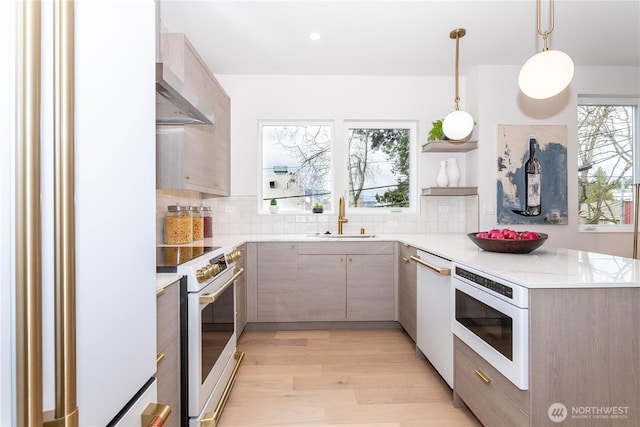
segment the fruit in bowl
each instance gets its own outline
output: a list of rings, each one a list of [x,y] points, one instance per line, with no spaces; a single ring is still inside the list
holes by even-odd
[[[528,253],[536,249],[542,245],[548,237],[547,234],[530,231],[524,231],[520,232],[507,228],[502,229],[492,229],[485,232],[473,233],[469,233],[468,237],[480,248],[487,251],[507,253]]]

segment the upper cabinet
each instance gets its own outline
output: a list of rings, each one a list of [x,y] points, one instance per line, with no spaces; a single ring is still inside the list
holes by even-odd
[[[207,111],[203,115],[212,118],[212,123],[173,124],[157,124],[156,141],[157,153],[156,185],[158,189],[197,191],[206,197],[215,196],[228,196],[230,192],[230,98],[197,53],[184,34],[162,33],[160,45],[160,60],[165,70],[165,74],[173,73],[179,87],[170,89],[185,95],[185,99],[197,99],[184,110],[199,108]],[[163,123],[170,123],[172,120],[163,120]],[[176,110],[176,116],[183,114]]]

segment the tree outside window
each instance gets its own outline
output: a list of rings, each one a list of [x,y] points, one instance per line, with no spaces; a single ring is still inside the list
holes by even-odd
[[[578,195],[579,223],[592,225],[599,224],[613,225],[633,223],[633,159],[636,120],[638,112],[637,105],[622,105],[618,103],[591,102],[582,100],[578,106]]]
[[[411,135],[410,128],[396,127],[389,128],[353,126],[348,128],[347,137],[347,143],[349,148],[348,171],[349,207],[384,208],[410,208],[410,141]]]
[[[323,204],[326,210],[330,208],[332,197],[331,193],[332,177],[331,164],[332,126],[327,124],[304,124],[265,124],[261,126],[263,154],[263,180],[262,199],[263,211],[267,211],[271,200],[275,199],[281,212],[294,211],[310,211],[313,205],[317,203]]]

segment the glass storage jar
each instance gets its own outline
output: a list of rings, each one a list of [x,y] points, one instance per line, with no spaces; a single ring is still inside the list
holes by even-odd
[[[191,206],[190,209],[191,213],[192,225],[193,241],[203,240],[204,229],[203,224],[203,213],[198,206]]]
[[[212,217],[211,208],[208,206],[200,206],[200,209],[203,215],[203,234],[204,238],[210,238],[213,236],[212,229]]]
[[[164,244],[182,244],[192,242],[193,237],[191,213],[188,207],[177,204],[167,207],[164,220]]]

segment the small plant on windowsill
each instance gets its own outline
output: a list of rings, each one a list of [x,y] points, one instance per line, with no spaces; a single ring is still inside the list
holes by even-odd
[[[274,199],[271,199],[270,203],[269,208],[270,213],[274,214],[278,212],[279,207],[277,203],[277,201],[274,197]]]
[[[323,205],[319,203],[315,203],[315,204],[312,209],[312,212],[315,213],[323,213]]]

